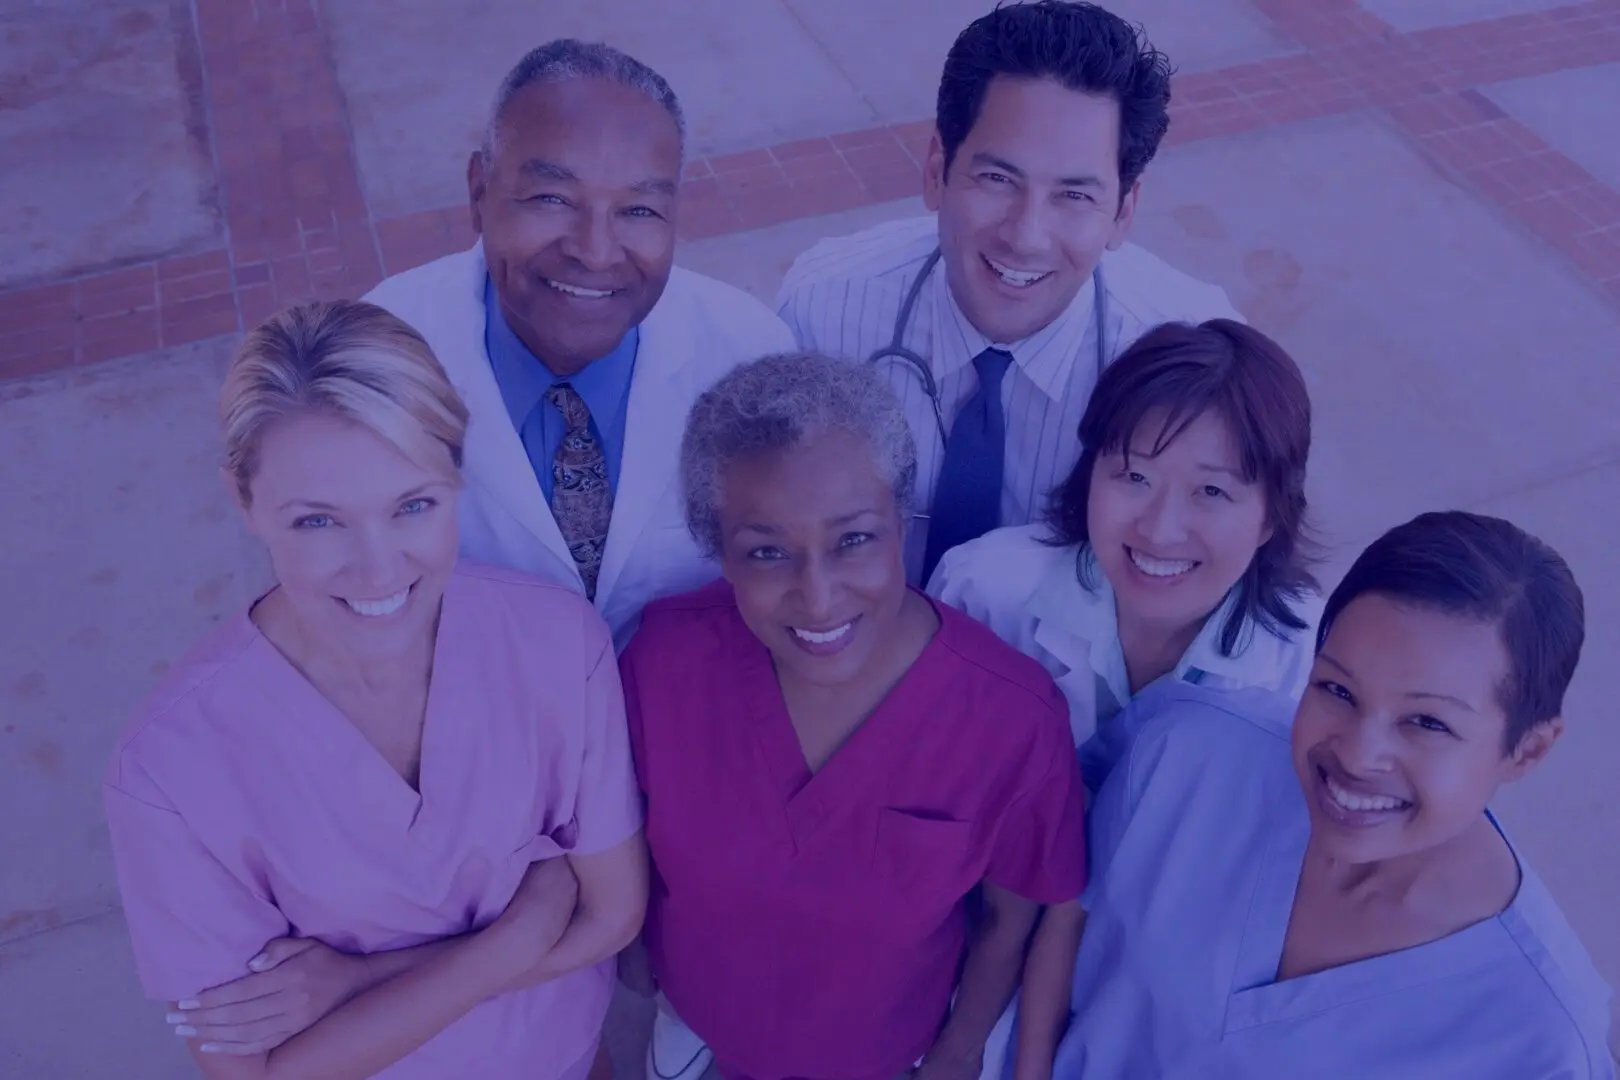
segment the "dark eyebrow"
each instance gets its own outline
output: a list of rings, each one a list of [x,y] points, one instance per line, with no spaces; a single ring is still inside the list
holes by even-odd
[[[1444,701],[1455,705],[1470,712],[1478,712],[1475,708],[1467,702],[1450,695],[1420,691],[1413,691],[1406,694],[1407,698]],[[1317,657],[1336,668],[1347,677],[1353,679],[1355,675],[1348,668],[1325,652],[1320,652]]]
[[[562,183],[579,183],[579,177],[565,166],[542,159],[535,158],[524,162],[519,170],[522,177],[529,180],[549,180]],[[677,182],[667,178],[650,178],[638,181],[631,185],[631,190],[639,194],[672,197],[676,194]]]
[[[520,175],[528,179],[547,179],[562,182],[577,182],[578,178],[572,171],[561,165],[542,159],[535,158],[525,161],[519,168]]]
[[[1201,463],[1196,467],[1203,471],[1228,476],[1241,483],[1248,482],[1241,472],[1224,466]]]
[[[1023,170],[1009,162],[994,155],[978,151],[972,158],[975,163],[990,166],[1019,179],[1027,178]],[[1106,187],[1099,177],[1087,174],[1069,177],[1058,178],[1057,185],[1064,187]]]

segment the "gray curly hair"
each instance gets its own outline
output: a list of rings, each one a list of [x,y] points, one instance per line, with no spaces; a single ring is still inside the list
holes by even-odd
[[[640,92],[664,107],[676,124],[684,154],[686,127],[682,108],[676,95],[662,76],[642,62],[606,44],[575,39],[558,39],[532,49],[508,73],[497,92],[483,136],[481,152],[485,160],[492,159],[498,148],[499,126],[512,99],[530,84],[560,82],[581,78],[603,79]]]
[[[686,522],[691,535],[707,556],[718,557],[722,548],[720,517],[722,473],[730,462],[759,453],[791,449],[833,432],[853,435],[869,443],[880,472],[889,480],[901,518],[909,517],[915,492],[917,468],[915,444],[900,403],[885,380],[871,366],[831,358],[811,351],[773,354],[731,370],[697,400],[688,417],[681,453]]]

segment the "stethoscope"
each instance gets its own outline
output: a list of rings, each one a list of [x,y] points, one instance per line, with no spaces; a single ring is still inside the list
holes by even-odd
[[[866,363],[875,364],[885,360],[901,359],[912,367],[930,402],[942,444],[947,440],[948,432],[937,382],[926,359],[904,345],[904,340],[923,286],[941,257],[941,251],[937,246],[924,263],[917,276],[911,284],[898,313],[890,343],[869,356]],[[1107,294],[1100,262],[1091,275],[1095,294],[1093,316],[1097,330],[1096,373],[1099,378],[1109,359],[1110,353],[1107,342]]]

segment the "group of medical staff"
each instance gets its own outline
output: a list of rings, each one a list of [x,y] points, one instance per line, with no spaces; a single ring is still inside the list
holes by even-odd
[[[1087,1080],[1326,1077],[1612,1080],[1608,987],[1488,804],[1553,751],[1585,634],[1581,592],[1559,554],[1507,521],[1459,512],[1426,513],[1374,541],[1327,598],[1317,584],[1305,487],[1312,408],[1299,366],[1224,296],[1128,242],[1145,174],[1167,129],[1172,68],[1134,26],[1090,2],[1039,0],[996,7],[961,32],[946,57],[921,191],[929,213],[816,244],[793,263],[771,307],[673,263],[687,128],[677,96],[650,68],[608,45],[560,39],[531,50],[505,78],[466,174],[477,245],[385,280],[362,300],[297,305],[247,333],[220,393],[224,483],[272,563],[276,584],[174,664],[119,737],[102,789],[140,981],[209,1080],[594,1080],[610,1075],[601,1029],[618,982],[656,1001],[646,1080]]]

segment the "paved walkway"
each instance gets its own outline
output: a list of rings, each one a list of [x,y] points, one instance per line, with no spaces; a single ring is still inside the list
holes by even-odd
[[[990,0],[706,0],[676,9],[660,0],[561,6],[491,0],[469,8],[420,0],[66,0],[0,12],[0,347],[0,605],[10,614],[0,631],[0,1075],[35,1080],[188,1076],[182,1052],[137,994],[114,891],[95,783],[123,716],[186,644],[262,586],[264,562],[236,525],[219,482],[212,414],[221,366],[239,330],[295,299],[358,294],[381,277],[468,243],[461,174],[496,80],[527,46],[561,33],[609,39],[661,68],[685,99],[696,157],[688,168],[681,261],[768,297],[792,256],[817,239],[918,210],[918,169],[938,68],[951,38]],[[1607,720],[1620,693],[1620,578],[1612,551],[1620,520],[1620,182],[1620,0],[1119,0],[1180,65],[1171,142],[1150,171],[1136,236],[1148,248],[1227,290],[1248,316],[1288,345],[1306,370],[1318,414],[1310,493],[1337,572],[1366,539],[1420,510],[1455,505],[1511,516],[1567,554],[1587,591],[1591,637],[1569,704],[1570,732],[1547,768],[1502,798],[1502,810],[1610,979],[1620,985],[1619,730]],[[610,1031],[620,1069],[634,1069],[646,1011],[625,1002]]]

